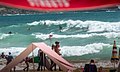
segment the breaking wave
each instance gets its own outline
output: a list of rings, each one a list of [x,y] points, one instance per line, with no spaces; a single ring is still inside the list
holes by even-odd
[[[62,32],[63,30],[63,32],[68,30],[72,28],[79,30],[82,29],[87,29],[87,32],[98,32],[109,31],[107,32],[116,31],[120,31],[120,22],[108,22],[96,21],[92,21],[86,20],[88,21],[74,20],[55,20],[57,21],[49,20],[42,20],[38,21],[35,21],[31,23],[28,23],[26,24],[31,26],[32,25],[49,25],[47,26],[56,25],[61,25],[66,24],[66,26],[64,26]]]
[[[61,51],[59,52],[63,55],[61,56],[81,56],[87,54],[97,53],[101,51],[103,48],[107,46],[108,47],[113,46],[109,44],[99,43],[92,43],[94,44],[90,44],[83,46],[66,46],[60,47]],[[0,55],[3,51],[7,56],[8,52],[10,52],[14,55],[12,56],[17,56],[18,55],[28,47],[24,48],[26,47],[13,47],[9,48],[0,48]],[[35,56],[37,56],[38,48],[36,48],[33,52]],[[33,54],[31,53],[29,56],[30,56]]]
[[[50,34],[51,36],[52,34],[52,38],[86,38],[96,36],[103,36],[107,38],[119,38],[120,37],[120,33],[118,32],[108,32],[104,33],[100,33],[98,34],[96,33],[87,34],[83,34],[69,35],[60,35],[51,33],[49,34],[35,33],[31,35],[35,36],[35,38],[39,38],[43,40],[48,39]]]

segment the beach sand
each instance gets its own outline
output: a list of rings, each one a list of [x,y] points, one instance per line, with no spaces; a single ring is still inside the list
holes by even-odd
[[[97,66],[98,69],[101,65],[103,68],[104,72],[109,72],[111,68],[112,70],[114,66],[113,63],[112,63],[108,60],[99,60],[101,61],[96,61],[95,63]],[[78,61],[68,61],[73,64],[76,69],[76,70],[73,71],[75,72],[82,72],[82,68],[84,68],[84,65],[87,63],[89,63],[89,60],[82,60]],[[29,66],[30,70],[27,72],[64,72],[62,71],[58,71],[60,70],[54,71],[48,71],[46,68],[45,71],[36,71],[38,65],[37,63],[34,63],[35,69],[34,68],[35,71],[33,71],[33,65],[34,64],[30,63],[30,68]],[[26,67],[25,63],[23,62],[21,63],[19,63],[16,67],[16,72],[26,72],[22,70],[24,69],[22,68]],[[6,60],[4,59],[0,59],[0,69],[1,69],[6,66]],[[118,64],[116,64],[115,66],[117,69],[118,65]],[[57,66],[57,68],[58,68],[58,67]]]

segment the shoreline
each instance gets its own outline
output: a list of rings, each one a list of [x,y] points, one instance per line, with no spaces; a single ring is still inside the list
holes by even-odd
[[[98,69],[101,65],[103,68],[108,68],[112,69],[114,66],[114,64],[107,60],[103,60],[97,61],[95,59],[95,63]],[[87,60],[81,60],[77,61],[79,60],[73,60],[75,61],[71,60],[73,61],[68,60],[70,61],[66,60],[69,62],[75,66],[73,67],[80,69],[78,68],[82,68],[80,67],[84,68],[85,64],[89,64],[89,61]],[[21,70],[26,66],[24,62],[21,62],[23,63],[19,63],[16,67],[16,70]],[[6,60],[4,59],[0,59],[0,71],[5,65],[6,67]],[[36,63],[34,63],[35,68],[37,69],[38,64]],[[33,65],[34,64],[30,63],[30,69],[32,69]],[[115,64],[116,69],[118,66],[118,64]]]

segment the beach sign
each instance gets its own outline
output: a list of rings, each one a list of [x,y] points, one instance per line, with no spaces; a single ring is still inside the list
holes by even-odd
[[[16,0],[0,0],[0,5],[3,5],[12,7],[25,9],[32,10],[47,11],[66,11],[81,10],[86,10],[100,8],[107,7],[116,6],[120,4],[120,0],[18,0],[20,1]]]

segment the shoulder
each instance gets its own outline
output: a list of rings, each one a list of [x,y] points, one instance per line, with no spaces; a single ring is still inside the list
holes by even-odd
[[[14,57],[10,55],[10,56],[7,57],[12,58]]]
[[[89,64],[85,64],[85,67],[83,68],[88,68],[89,66]]]

